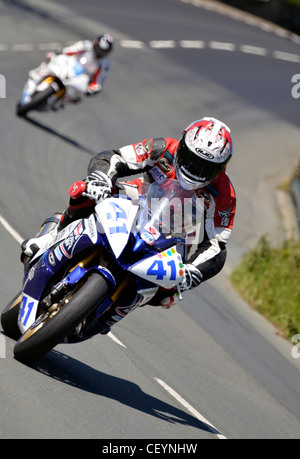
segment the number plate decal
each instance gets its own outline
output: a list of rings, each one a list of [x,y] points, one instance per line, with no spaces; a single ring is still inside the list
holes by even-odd
[[[21,332],[24,333],[32,324],[35,320],[35,316],[38,304],[38,301],[31,297],[23,293],[20,309],[18,322]]]
[[[170,288],[181,282],[183,274],[183,265],[181,255],[177,251],[175,246],[163,252],[136,263],[127,270],[131,271],[134,274],[166,288]]]

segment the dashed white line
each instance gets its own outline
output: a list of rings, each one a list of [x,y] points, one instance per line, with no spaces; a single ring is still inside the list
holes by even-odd
[[[175,48],[176,46],[176,42],[173,40],[153,40],[149,42],[149,46],[152,48],[158,49],[169,48]]]
[[[279,51],[274,51],[274,57],[277,59],[279,59],[291,62],[299,63],[300,61],[300,56],[295,54],[288,53]]]
[[[16,44],[12,45],[12,50],[15,51],[34,51],[35,47],[31,44],[21,43],[20,44]]]
[[[125,48],[142,49],[146,46],[145,45],[142,41],[132,40],[121,40],[119,45]]]
[[[239,45],[228,42],[212,41],[206,42],[202,40],[180,40],[178,43],[173,40],[152,40],[147,43],[137,40],[120,40],[120,46],[129,49],[143,50],[147,46],[153,49],[172,49],[178,46],[184,49],[200,49],[208,48],[212,50],[229,51],[239,51],[243,53],[256,55],[259,56],[266,56],[268,55],[278,59],[293,63],[300,63],[300,55],[281,51],[280,50],[268,51],[266,48],[247,44]],[[55,50],[61,46],[63,46],[59,43],[54,42],[50,43],[41,43],[37,45],[29,44],[15,44],[9,45],[0,43],[0,52],[5,52],[11,50],[15,52],[22,52],[35,51],[36,49],[44,51],[51,50]]]
[[[242,52],[252,54],[264,56],[267,55],[267,50],[264,48],[256,46],[248,45],[242,45],[241,44],[240,49]]]
[[[209,43],[209,47],[212,49],[218,50],[229,51],[233,51],[236,49],[236,45],[235,45],[232,43],[221,42],[215,41],[210,41]]]
[[[155,377],[154,379],[174,398],[183,406],[197,419],[203,423],[206,424],[212,434],[213,433],[217,438],[222,439],[228,439],[220,432],[204,417],[194,408],[184,399],[173,389],[163,381],[160,379]]]
[[[202,49],[205,48],[206,44],[204,41],[200,40],[181,40],[179,43],[182,48]]]

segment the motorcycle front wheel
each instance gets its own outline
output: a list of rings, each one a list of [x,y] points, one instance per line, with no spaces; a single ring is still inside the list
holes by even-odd
[[[21,332],[18,326],[18,316],[20,308],[22,297],[21,291],[7,304],[7,305],[4,309],[1,314],[1,324],[5,335],[15,340],[19,339],[21,335]]]
[[[104,300],[108,293],[110,288],[108,282],[97,273],[93,273],[80,288],[74,292],[67,294],[65,298],[58,303],[52,305],[47,312],[41,315],[36,321],[19,339],[14,348],[14,355],[17,360],[26,364],[30,364],[37,360],[63,341],[63,340],[81,321],[95,310],[100,303]]]
[[[28,103],[23,105],[19,102],[17,105],[16,110],[16,114],[21,117],[26,115],[29,111],[37,108],[37,107],[46,103],[49,97],[55,93],[55,89],[50,86],[49,87],[42,91],[38,92],[33,95],[31,99]]]

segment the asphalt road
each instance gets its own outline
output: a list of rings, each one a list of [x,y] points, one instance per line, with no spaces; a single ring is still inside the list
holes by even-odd
[[[222,119],[231,126],[235,142],[235,156],[230,165],[229,172],[238,194],[238,212],[229,248],[228,264],[224,272],[195,291],[187,293],[179,306],[168,311],[157,308],[142,308],[114,327],[113,334],[120,342],[100,336],[80,345],[60,345],[32,367],[27,367],[13,360],[13,341],[0,334],[0,438],[195,439],[222,438],[300,438],[299,359],[292,358],[292,345],[279,337],[269,324],[240,300],[230,286],[226,276],[230,268],[261,234],[268,233],[272,239],[281,240],[283,234],[275,189],[287,177],[299,158],[299,100],[291,97],[291,76],[299,71],[299,45],[288,39],[239,20],[177,0],[146,0],[68,1],[0,1],[0,38],[1,72],[6,78],[6,98],[0,99],[1,169],[0,192],[1,215],[22,238],[34,235],[44,217],[67,206],[67,190],[73,181],[85,176],[87,164],[92,154],[108,148],[117,148],[150,136],[180,136],[182,129],[193,120],[209,114]],[[92,36],[104,30],[114,34],[116,42],[110,77],[100,97],[84,100],[79,106],[69,106],[59,113],[31,114],[28,120],[18,119],[14,111],[28,72],[42,60],[46,49]],[[1,256],[0,293],[2,308],[20,288],[22,276],[18,241],[0,224]]]

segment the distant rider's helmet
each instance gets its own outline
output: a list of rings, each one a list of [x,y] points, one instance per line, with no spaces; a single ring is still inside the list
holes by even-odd
[[[233,143],[230,130],[224,123],[214,118],[206,117],[205,118],[195,121],[186,128],[180,141],[175,157],[174,165],[177,178],[183,188],[188,190],[192,190],[206,186],[217,177],[219,173],[223,170],[231,158],[233,149]]]
[[[95,54],[98,58],[102,58],[106,56],[112,51],[113,47],[114,40],[112,36],[107,33],[104,33],[94,38],[93,43],[93,47]]]

